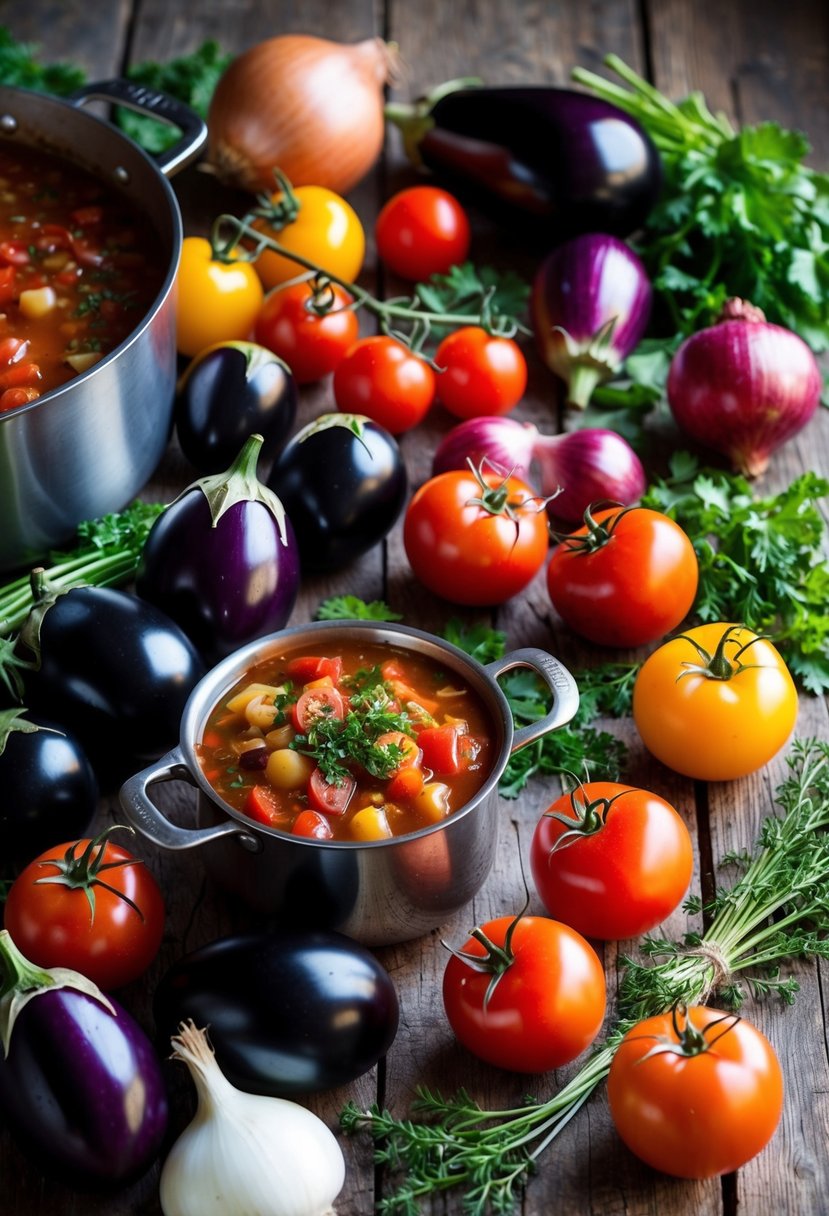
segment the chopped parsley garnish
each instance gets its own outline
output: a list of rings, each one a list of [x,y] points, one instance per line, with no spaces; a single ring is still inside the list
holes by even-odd
[[[378,744],[378,740],[386,733],[395,732],[412,733],[408,714],[388,708],[393,703],[382,680],[350,697],[350,707],[343,719],[322,712],[313,720],[306,733],[297,735],[288,746],[313,758],[328,783],[339,785],[350,775],[354,766],[360,766],[373,777],[384,779],[391,775],[404,758],[405,750],[395,743]]]

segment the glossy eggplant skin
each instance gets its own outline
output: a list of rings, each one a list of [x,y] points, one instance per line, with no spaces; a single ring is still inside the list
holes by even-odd
[[[158,1155],[167,1128],[168,1110],[166,1091],[160,1065],[149,1039],[131,1016],[112,999],[116,1017],[93,997],[69,988],[46,990],[28,1002],[19,1013],[12,1032],[9,1053],[5,1060],[0,1051],[0,1105],[6,1122],[23,1149],[41,1165],[73,1185],[93,1189],[121,1186],[140,1176]]]
[[[10,731],[0,757],[0,874],[14,873],[55,842],[83,836],[97,808],[98,784],[91,764],[76,737],[68,728],[39,718],[36,724],[43,728],[30,732],[14,729]]]
[[[302,567],[309,572],[331,572],[342,568],[382,541],[395,523],[405,503],[408,483],[405,466],[397,442],[387,430],[365,417],[327,413],[306,426],[288,441],[274,464],[267,482],[279,497],[293,525],[298,542]]]
[[[179,382],[174,413],[177,436],[183,453],[193,466],[203,474],[220,472],[229,466],[250,434],[258,433],[263,436],[262,457],[271,462],[294,426],[299,392],[288,366],[269,350],[250,342],[227,342],[209,349],[195,358]]]
[[[347,1083],[367,1072],[389,1049],[397,1032],[399,1013],[397,994],[387,973],[369,950],[338,933],[311,930],[245,934],[218,940],[185,956],[166,973],[156,991],[154,1006],[159,1042],[165,1041],[181,1020],[191,1017],[199,1026],[207,1026],[219,1065],[232,1083],[244,1091],[279,1096],[320,1092]]]
[[[416,142],[416,155],[442,182],[463,196],[495,209],[500,217],[520,218],[521,230],[552,246],[581,232],[603,232],[623,238],[639,228],[658,198],[662,180],[661,161],[655,145],[637,122],[613,105],[577,91],[543,86],[462,88],[442,94],[427,113],[431,123]]]
[[[213,528],[210,506],[200,489],[191,488],[166,509],[154,524],[147,539],[136,576],[136,592],[173,618],[188,636],[208,664],[212,664],[250,640],[282,628],[291,614],[299,588],[299,559],[290,519],[285,522],[286,541],[283,545],[276,520],[264,502],[249,500],[237,502],[228,508]]]
[[[191,690],[205,673],[205,665],[184,632],[161,610],[129,593],[109,588],[81,586],[66,591],[45,611],[40,631],[41,666],[25,675],[25,699],[34,716],[42,714],[73,729],[99,776],[123,775],[123,768],[157,758],[177,742],[182,711]]]

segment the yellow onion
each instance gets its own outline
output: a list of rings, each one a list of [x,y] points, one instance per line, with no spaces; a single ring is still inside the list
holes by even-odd
[[[257,44],[232,61],[218,82],[208,113],[209,165],[225,183],[255,192],[275,188],[274,169],[278,168],[296,186],[311,184],[325,186],[338,193],[346,193],[367,173],[379,156],[384,138],[383,89],[393,73],[397,57],[396,47],[376,37],[354,44],[343,44],[308,35],[280,35]]]

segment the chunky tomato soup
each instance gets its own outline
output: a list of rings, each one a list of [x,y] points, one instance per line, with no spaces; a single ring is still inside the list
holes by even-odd
[[[157,236],[149,223],[119,195],[85,171],[51,155],[13,143],[0,141],[0,412],[28,403],[92,366],[131,333],[147,313],[164,280],[165,269],[161,262]]]
[[[324,839],[365,841],[407,834],[442,820],[466,804],[484,782],[492,764],[493,732],[480,698],[455,674],[429,660],[388,646],[347,643],[321,653],[287,652],[252,668],[211,713],[197,751],[206,778],[224,800],[254,820],[290,833]]]

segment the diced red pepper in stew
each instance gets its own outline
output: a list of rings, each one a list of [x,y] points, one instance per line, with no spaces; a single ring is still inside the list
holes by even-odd
[[[330,824],[324,815],[314,810],[304,810],[298,815],[291,829],[292,834],[319,839],[332,839],[333,833]]]
[[[5,240],[0,243],[0,262],[14,266],[21,266],[28,265],[31,259],[28,248],[22,241],[14,240]]]
[[[41,394],[39,390],[33,387],[28,387],[22,386],[7,389],[0,394],[0,412],[21,406],[37,399]]]
[[[286,817],[284,809],[275,793],[268,785],[258,784],[250,789],[245,801],[244,811],[251,819],[271,827],[286,827]]]
[[[459,773],[462,767],[459,745],[461,731],[459,727],[453,724],[431,727],[418,732],[418,742],[423,753],[423,765],[435,773],[443,775],[453,775]]]
[[[334,684],[338,683],[342,674],[343,662],[341,657],[333,657],[310,655],[296,657],[289,661],[286,667],[286,673],[292,679],[304,684],[310,681],[324,677],[329,676]]]

